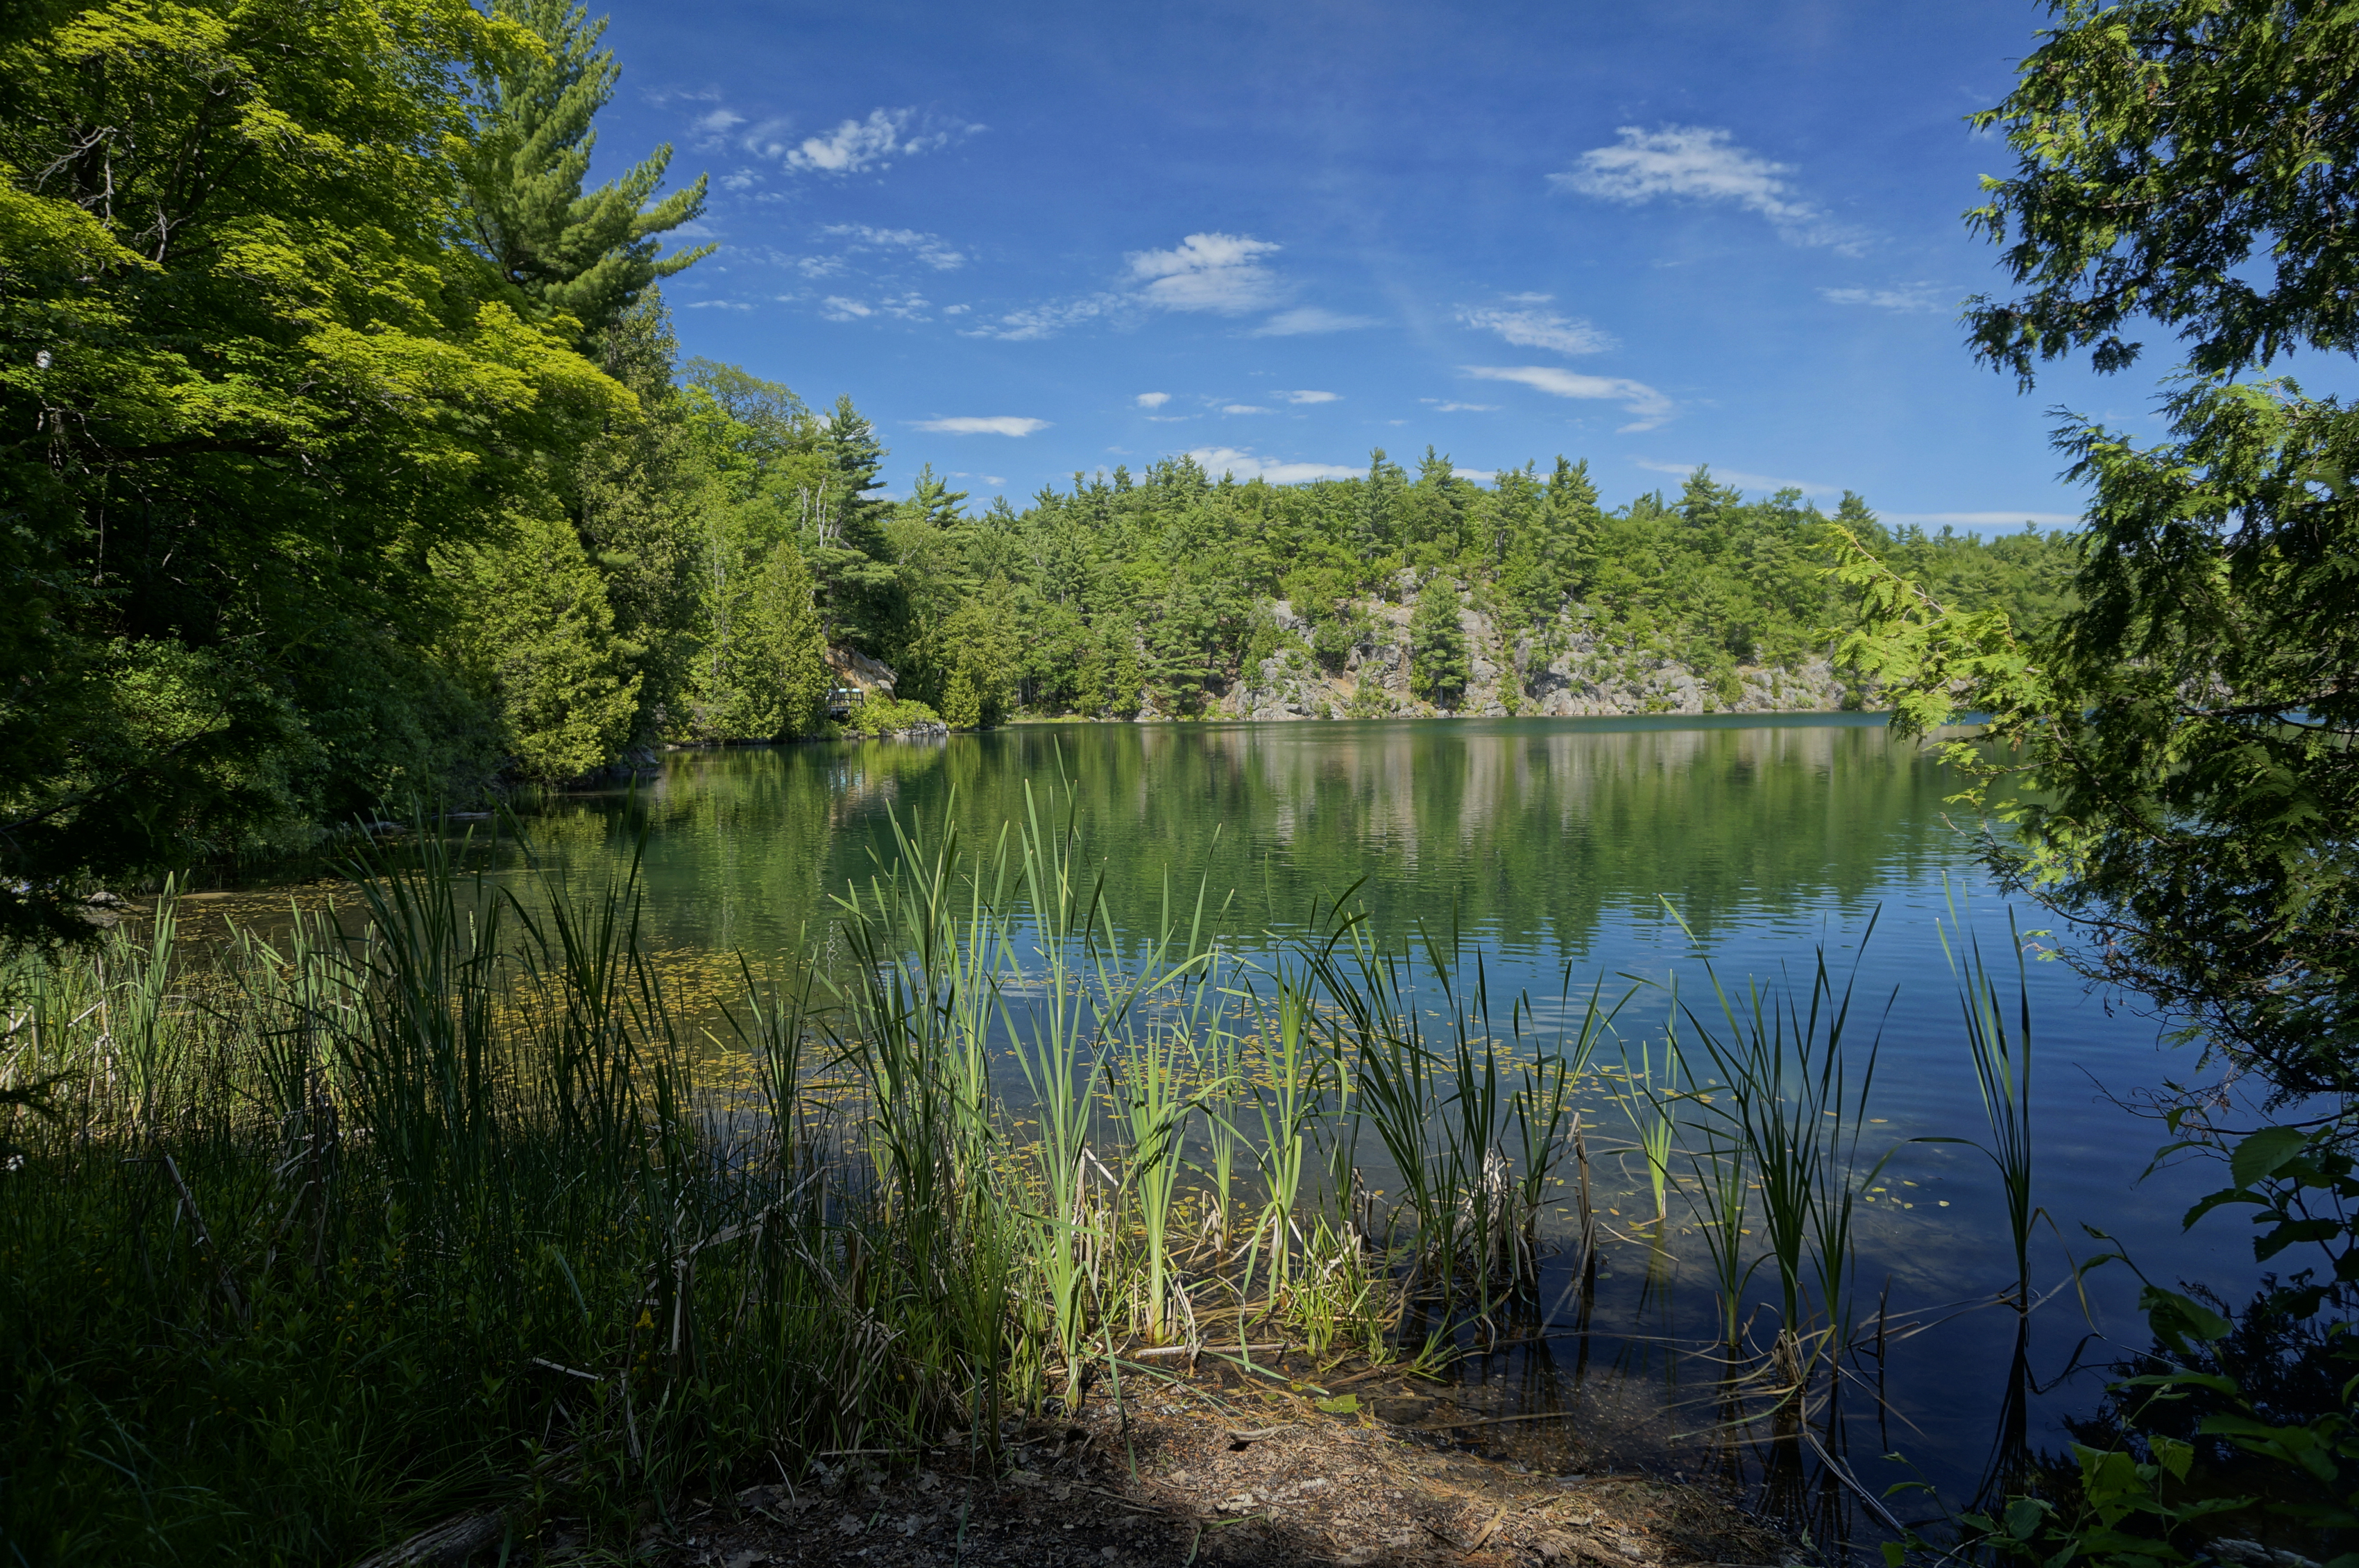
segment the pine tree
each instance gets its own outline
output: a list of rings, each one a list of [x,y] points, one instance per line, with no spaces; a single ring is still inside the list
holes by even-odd
[[[1400,530],[1399,505],[1407,483],[1404,470],[1389,462],[1383,447],[1373,448],[1368,474],[1361,490],[1353,542],[1366,556],[1372,557],[1393,548],[1398,540]]]
[[[1547,488],[1547,503],[1551,520],[1551,557],[1560,569],[1565,591],[1576,597],[1584,596],[1594,581],[1603,520],[1596,487],[1589,474],[1587,460],[1572,464],[1560,453]]]
[[[1445,574],[1437,573],[1425,583],[1409,625],[1412,691],[1440,706],[1453,706],[1463,692],[1472,674],[1466,638],[1460,621],[1461,601],[1454,583]]]
[[[611,99],[619,71],[611,51],[598,48],[606,22],[592,22],[573,0],[493,0],[492,16],[518,23],[540,38],[544,51],[516,54],[478,76],[475,136],[458,161],[466,190],[462,231],[500,279],[542,314],[571,314],[594,341],[649,287],[712,252],[711,245],[658,256],[658,237],[701,214],[707,179],[647,205],[664,180],[672,151],[668,144],[614,180],[585,193],[582,189],[595,143],[594,116]]]

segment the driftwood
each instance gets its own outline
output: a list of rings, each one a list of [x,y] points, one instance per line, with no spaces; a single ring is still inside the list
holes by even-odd
[[[459,1515],[362,1560],[354,1568],[459,1568],[469,1557],[499,1541],[507,1528],[508,1509]]]

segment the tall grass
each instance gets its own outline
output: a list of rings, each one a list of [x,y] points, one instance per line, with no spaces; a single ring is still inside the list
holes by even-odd
[[[1498,997],[1451,931],[1389,952],[1336,906],[1276,960],[1252,964],[1215,941],[1202,889],[1136,929],[1116,921],[1068,801],[1047,798],[978,850],[953,827],[896,823],[871,875],[842,894],[829,938],[745,970],[725,1019],[684,1020],[668,993],[635,869],[581,887],[538,865],[488,877],[469,845],[437,835],[358,869],[348,908],[193,952],[181,947],[171,898],[75,959],[8,971],[1,1086],[46,1083],[50,1116],[0,1098],[21,1167],[0,1175],[0,1357],[9,1389],[0,1529],[31,1561],[342,1560],[469,1510],[516,1541],[559,1510],[624,1543],[671,1499],[863,1453],[954,1441],[990,1450],[1015,1410],[1078,1410],[1164,1346],[1245,1356],[1266,1337],[1429,1366],[1540,1323],[1541,1214],[1579,1137],[1573,1097],[1630,996]],[[1852,1203],[1878,1167],[1860,1145],[1875,1052],[1851,1040],[1851,1000],[1821,966],[1800,992],[1720,992],[1717,1017],[1676,1009],[1677,1046],[1625,1073],[1663,1235],[1674,1162],[1706,1242],[1732,1353],[1756,1270],[1775,1278],[1781,1352],[1798,1363],[1849,1319]]]
[[[1974,938],[1953,904],[1951,922],[1962,933],[1954,946],[1949,929],[1940,930],[1943,952],[1957,983],[1965,1041],[1993,1141],[1985,1148],[2000,1181],[2017,1271],[2015,1306],[2027,1314],[2031,1307],[2029,1238],[2038,1213],[2032,1201],[2033,1144],[2031,1108],[2032,1034],[2028,984],[2023,970],[2024,944],[2010,910],[2009,930],[2017,964],[2015,1024],[2011,1029],[1997,982]]]

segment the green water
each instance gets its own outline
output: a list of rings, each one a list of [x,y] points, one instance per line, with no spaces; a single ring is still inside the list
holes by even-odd
[[[612,873],[638,853],[657,945],[717,976],[790,953],[826,931],[833,898],[890,855],[892,820],[938,832],[948,815],[969,849],[984,855],[1027,809],[1077,825],[1121,928],[1141,933],[1201,887],[1233,948],[1265,956],[1346,890],[1385,943],[1452,932],[1482,960],[1493,993],[1679,979],[1693,996],[1707,958],[1728,984],[1798,978],[1821,951],[1848,975],[1882,1044],[1873,1109],[1897,1148],[1884,1200],[1860,1221],[1861,1273],[1908,1311],[1985,1295],[2012,1282],[1996,1181],[1973,1149],[1900,1140],[1984,1136],[1935,920],[1960,911],[2003,964],[2010,944],[2006,913],[1944,802],[1959,781],[1869,715],[1776,718],[1397,722],[1274,725],[1036,725],[930,743],[838,743],[675,754],[636,790],[564,800],[528,824],[542,852],[585,877]],[[2183,1236],[2176,1218],[2204,1181],[2200,1171],[2138,1179],[2160,1137],[2119,1103],[2193,1063],[2158,1046],[2155,1026],[2116,999],[2088,996],[2064,964],[2028,964],[2038,1049],[2038,1198],[2052,1216],[2035,1269],[2041,1289],[2068,1279],[2089,1223],[2121,1237],[2152,1278],[2206,1278],[2236,1298],[2252,1270],[2226,1229]],[[1608,1268],[1589,1340],[1466,1367],[1508,1405],[1554,1402],[1577,1419],[1560,1431],[1516,1427],[1535,1466],[1617,1452],[1680,1463],[1667,1386],[1684,1375],[1658,1341],[1698,1334],[1708,1290]],[[2011,1313],[1984,1311],[1902,1345],[1890,1357],[1885,1432],[1860,1464],[1893,1446],[1962,1496],[1986,1451],[2016,1326]],[[2093,1331],[2139,1344],[2134,1278],[2116,1267],[2034,1322],[2032,1371],[2045,1381]],[[2060,1380],[2032,1402],[2035,1440],[2093,1403],[2102,1378]],[[1624,1019],[1636,1035],[1660,1022],[1662,992],[1647,990]],[[1605,1161],[1605,1203],[1630,1191]]]
[[[1030,725],[937,743],[841,743],[674,754],[633,800],[617,794],[572,802],[536,820],[543,845],[587,866],[612,855],[625,816],[647,829],[645,872],[658,928],[672,940],[767,949],[787,942],[889,846],[888,814],[934,831],[949,807],[971,849],[984,850],[1034,801],[1047,817],[1074,811],[1120,918],[1151,919],[1169,880],[1191,897],[1201,877],[1238,933],[1289,928],[1357,882],[1378,931],[1392,938],[1455,920],[1463,934],[1516,958],[1614,956],[1625,926],[1659,922],[1667,897],[1701,938],[1815,930],[1828,914],[1852,919],[1897,888],[1929,887],[1968,861],[1939,803],[1956,785],[1870,717],[1815,715],[1784,720],[1463,721],[1255,725]]]

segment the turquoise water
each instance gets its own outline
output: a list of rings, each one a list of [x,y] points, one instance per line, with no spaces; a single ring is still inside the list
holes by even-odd
[[[1723,983],[1800,981],[1822,949],[1882,1032],[1870,1129],[1897,1146],[1880,1202],[1861,1218],[1861,1275],[1902,1323],[2011,1285],[1997,1181],[1978,1150],[1908,1138],[1984,1136],[1984,1120],[1936,924],[1960,908],[1993,958],[2007,959],[2008,917],[1944,801],[1958,779],[1867,715],[1020,727],[932,743],[838,743],[674,754],[638,790],[563,801],[530,824],[544,852],[585,873],[613,867],[639,843],[657,944],[682,954],[780,955],[826,929],[832,898],[891,854],[891,822],[957,824],[966,844],[988,848],[1032,793],[1044,814],[1071,811],[1125,929],[1145,931],[1169,894],[1191,901],[1200,884],[1237,950],[1267,954],[1347,887],[1386,943],[1451,930],[1483,955],[1493,993],[1679,981],[1693,1000],[1708,958]],[[2201,1169],[2144,1172],[2162,1129],[2126,1108],[2141,1092],[2197,1067],[2122,998],[2090,995],[2066,965],[2037,959],[2027,964],[2037,1042],[2038,1201],[2047,1208],[2033,1274],[2045,1290],[2102,1247],[2082,1226],[2108,1231],[2154,1279],[2204,1279],[2240,1300],[2254,1269],[2233,1225],[2182,1236],[2176,1218],[2209,1184]],[[1536,1466],[1700,1463],[1693,1432],[1711,1418],[1665,1391],[1709,1383],[1709,1370],[1675,1345],[1697,1338],[1710,1293],[1702,1277],[1648,1277],[1636,1247],[1606,1256],[1586,1339],[1560,1338],[1467,1366],[1503,1407],[1561,1405],[1569,1421],[1516,1427],[1498,1441]],[[1981,1309],[1888,1348],[1882,1399],[1854,1399],[1835,1430],[1861,1479],[1877,1490],[1902,1475],[1877,1456],[1898,1449],[1956,1499],[1970,1495],[1999,1421],[2017,1323],[2011,1311]],[[2092,1409],[2103,1378],[2063,1370],[2144,1347],[2133,1274],[2116,1263],[2043,1306],[2031,1322],[2032,1440],[2060,1446],[2062,1419]],[[1599,1164],[1609,1207],[1632,1197],[1636,1160]],[[1646,989],[1624,1019],[1635,1035],[1662,1016],[1662,992]],[[1546,1284],[1551,1300],[1571,1283],[1567,1247]],[[1614,1112],[1593,1105],[1600,1146],[1613,1142]]]

